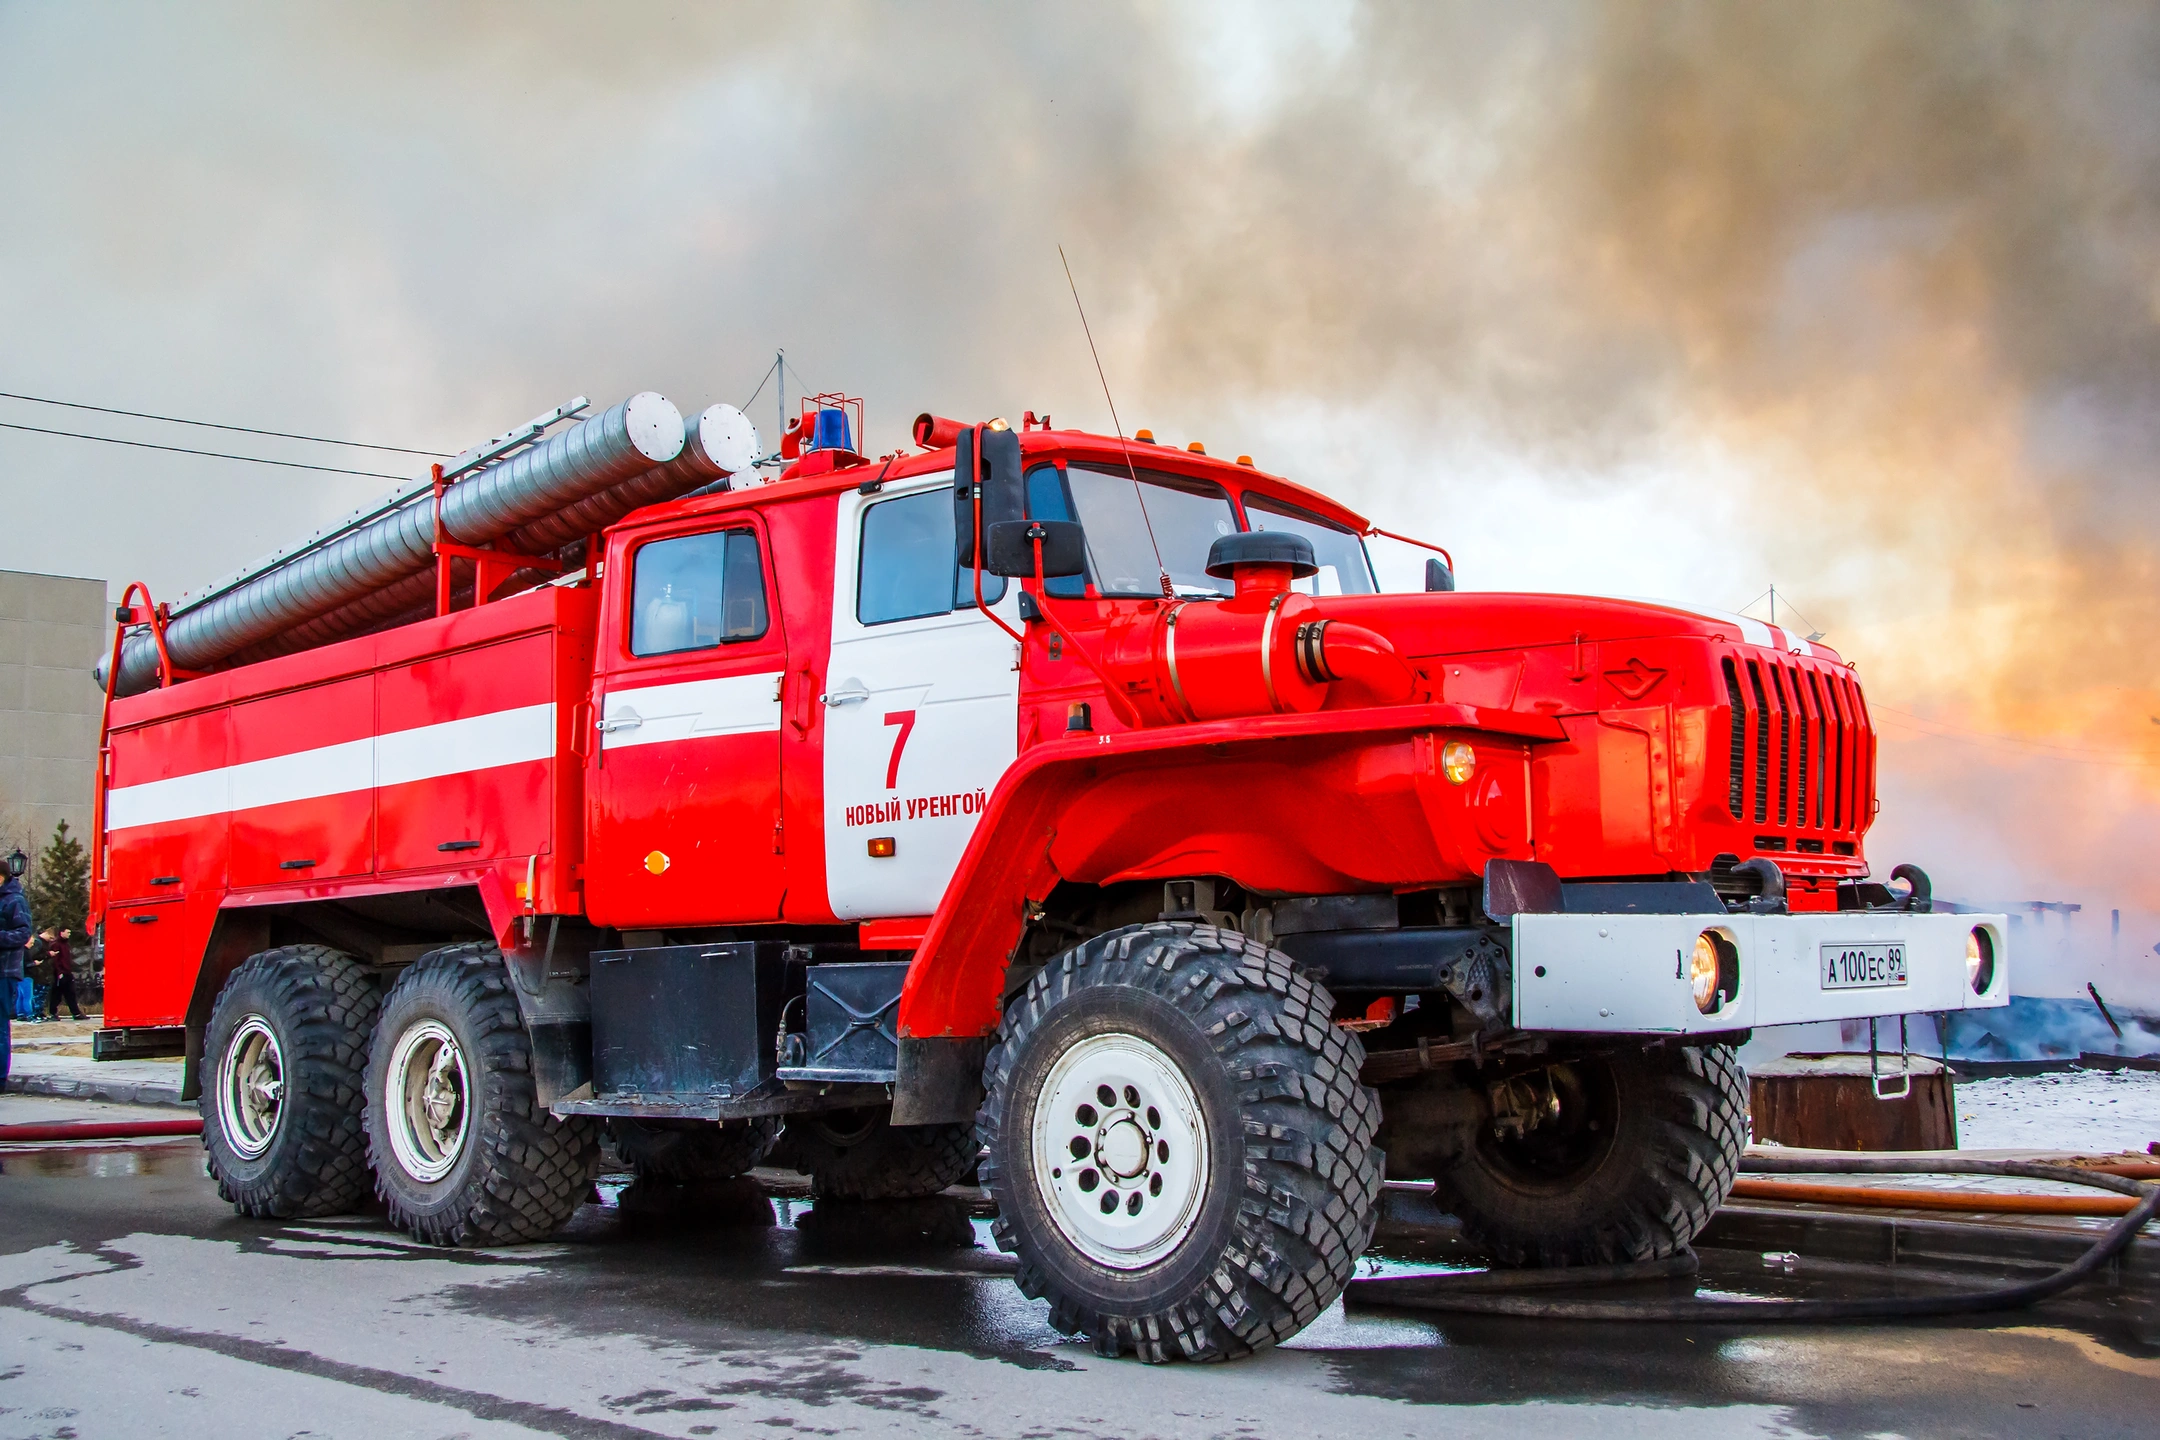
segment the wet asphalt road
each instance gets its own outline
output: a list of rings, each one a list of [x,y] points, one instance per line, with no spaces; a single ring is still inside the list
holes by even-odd
[[[692,1216],[589,1205],[558,1243],[486,1254],[424,1250],[372,1219],[266,1225],[237,1219],[202,1175],[199,1145],[189,1141],[0,1154],[0,1437],[565,1436],[837,1435],[1104,1436],[1857,1436],[2149,1436],[2160,1432],[2160,1334],[2137,1335],[2125,1322],[2030,1314],[1999,1324],[1767,1330],[1425,1319],[1335,1310],[1282,1351],[1216,1368],[1103,1360],[1048,1328],[1042,1307],[1018,1294],[979,1223],[967,1249],[964,1210],[933,1205],[893,1216],[827,1215],[741,1190]]]

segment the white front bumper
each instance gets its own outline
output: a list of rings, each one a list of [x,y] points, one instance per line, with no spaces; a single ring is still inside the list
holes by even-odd
[[[2000,915],[1830,912],[1783,915],[1518,914],[1512,919],[1514,1024],[1528,1030],[1623,1033],[1707,1033],[1804,1022],[2003,1006],[2009,997],[2006,918]],[[1903,944],[1909,977],[1903,986],[1859,989],[1823,989],[1820,955],[1823,945]],[[1738,949],[1738,992],[1713,1014],[1703,1015],[1692,1001],[1687,964],[1697,938],[1706,927],[1721,930]],[[1966,941],[1975,926],[1987,928],[1994,946],[1994,978],[1983,994],[1974,994],[1967,979]]]

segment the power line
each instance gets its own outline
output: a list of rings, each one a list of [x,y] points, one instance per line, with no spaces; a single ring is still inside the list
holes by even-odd
[[[0,398],[13,399],[25,402],[232,432],[298,440],[352,448],[362,448],[438,459],[452,458],[449,453],[343,440],[218,423],[32,396],[11,392],[0,392]]]
[[[289,468],[357,476],[402,482],[410,480],[411,476],[324,466],[146,442],[24,425],[11,422],[0,422],[0,428],[60,437],[94,441],[125,446]]]

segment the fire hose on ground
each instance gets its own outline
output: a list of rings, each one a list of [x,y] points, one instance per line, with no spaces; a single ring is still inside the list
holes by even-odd
[[[0,1125],[0,1144],[102,1140],[124,1140],[198,1135],[202,1133],[202,1121],[195,1117],[169,1119],[112,1121],[81,1121]]]
[[[2132,1208],[2105,1231],[2080,1258],[2048,1275],[2031,1281],[1939,1295],[1845,1300],[1783,1299],[1550,1300],[1488,1292],[1501,1288],[1546,1288],[1568,1283],[1605,1284],[1669,1277],[1681,1273],[1670,1260],[1631,1266],[1479,1273],[1459,1280],[1448,1276],[1377,1277],[1351,1281],[1348,1298],[1372,1306],[1531,1318],[1594,1321],[1657,1321],[1738,1324],[1793,1323],[1957,1316],[2022,1308],[2054,1296],[2093,1276],[2124,1250],[2160,1209],[2160,1186],[2091,1170],[2015,1161],[1750,1156],[1742,1167],[1755,1174],[1977,1175],[2081,1184],[2134,1198]],[[1986,1209],[1985,1196],[1975,1196],[1967,1209]]]

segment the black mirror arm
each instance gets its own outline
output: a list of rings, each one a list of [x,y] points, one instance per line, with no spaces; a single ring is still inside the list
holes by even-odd
[[[981,487],[978,482],[974,487],[973,500],[977,541],[973,548],[973,583],[975,604],[978,611],[988,617],[1020,645],[1025,646],[1025,636],[1006,622],[985,603],[983,591],[984,553],[987,547],[980,540],[982,533],[981,506]]]

